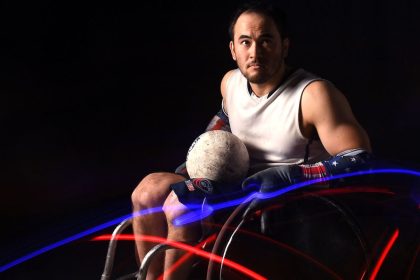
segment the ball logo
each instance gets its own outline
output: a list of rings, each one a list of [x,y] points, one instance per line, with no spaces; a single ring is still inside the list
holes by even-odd
[[[191,149],[192,151],[194,147],[199,140],[200,138],[200,136],[196,138],[191,145],[188,150],[187,155],[187,160],[189,155],[191,151]]]
[[[195,188],[200,190],[208,194],[212,194],[213,192],[213,186],[210,180],[202,178],[194,178],[196,179],[192,179],[192,183]]]

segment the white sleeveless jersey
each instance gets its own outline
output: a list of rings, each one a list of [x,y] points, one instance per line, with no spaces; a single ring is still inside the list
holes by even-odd
[[[308,164],[329,158],[329,156],[319,140],[311,140],[304,137],[301,132],[299,124],[299,116],[301,96],[307,85],[314,81],[321,79],[302,69],[298,69],[287,78],[272,94],[258,97],[253,93],[249,94],[247,80],[237,68],[229,78],[226,85],[227,89],[225,100],[225,112],[228,116],[232,133],[238,136],[247,146],[250,157],[250,172],[258,171],[271,166],[280,165],[299,164],[304,162],[306,157]]]

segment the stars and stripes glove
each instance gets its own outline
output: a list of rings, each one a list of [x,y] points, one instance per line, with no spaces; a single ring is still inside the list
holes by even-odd
[[[354,149],[352,150],[348,150],[334,156],[327,160],[311,164],[278,166],[265,169],[251,176],[244,180],[242,187],[245,190],[253,189],[262,192],[269,192],[296,183],[313,179],[321,178],[325,178],[329,176],[370,169],[372,167],[373,159],[373,155],[364,150],[360,149]]]
[[[174,191],[178,198],[181,203],[185,204],[198,204],[203,202],[204,198],[208,198],[208,202],[217,202],[231,198],[241,193],[240,185],[225,184],[204,178],[194,178],[183,181],[170,185],[170,188]]]
[[[358,171],[371,169],[374,165],[374,158],[370,153],[362,149],[354,149],[345,151],[334,156],[327,160],[312,164],[292,165],[286,165],[273,167],[260,171],[245,179],[242,185],[243,191],[257,191],[261,193],[269,193],[297,183],[314,179],[325,178],[335,175]],[[250,205],[244,215],[246,215],[257,208],[261,208],[266,203],[265,199],[256,198]],[[319,184],[328,185],[337,185],[336,182],[320,181]],[[343,182],[349,183],[352,179]]]

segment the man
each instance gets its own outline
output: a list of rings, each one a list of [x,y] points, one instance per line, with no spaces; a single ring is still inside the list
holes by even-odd
[[[347,169],[349,164],[354,164],[351,168],[358,168],[358,164],[366,162],[362,156],[371,150],[368,137],[356,120],[344,96],[332,84],[301,69],[293,69],[286,65],[285,60],[288,54],[289,42],[281,13],[277,13],[276,9],[262,3],[243,6],[232,19],[230,51],[239,68],[226,73],[221,83],[221,91],[223,98],[223,111],[215,118],[220,122],[228,118],[231,131],[245,143],[249,151],[251,162],[251,174],[256,173],[244,181],[243,188],[257,187],[261,191],[270,191],[264,188],[280,187],[301,180],[326,176],[343,171],[334,169],[342,164]],[[182,202],[182,188],[187,188],[184,183],[185,177],[179,174],[165,173],[154,173],[145,177],[132,194],[133,210],[137,211],[149,208],[163,206],[164,212],[134,218],[133,227],[135,235],[155,235],[182,242],[196,242],[201,235],[197,223],[177,227],[171,222],[177,217],[188,212],[187,208]],[[165,254],[161,254],[151,265],[146,279],[155,279],[166,269],[170,267],[184,253],[179,250],[168,250]],[[187,263],[173,273],[166,275],[168,279],[185,279],[191,265]],[[141,261],[154,244],[142,242],[138,237],[136,243],[138,255]],[[335,155],[334,161],[327,159]]]

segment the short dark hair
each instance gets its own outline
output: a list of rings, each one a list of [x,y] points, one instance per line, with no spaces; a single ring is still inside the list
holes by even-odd
[[[239,17],[244,13],[253,12],[264,15],[272,19],[274,22],[281,37],[284,38],[288,38],[289,36],[288,29],[287,31],[286,15],[282,9],[277,5],[269,1],[265,1],[263,0],[259,1],[251,0],[252,1],[247,1],[237,8],[232,17],[230,23],[228,32],[231,40],[235,39],[234,38],[234,27]]]

